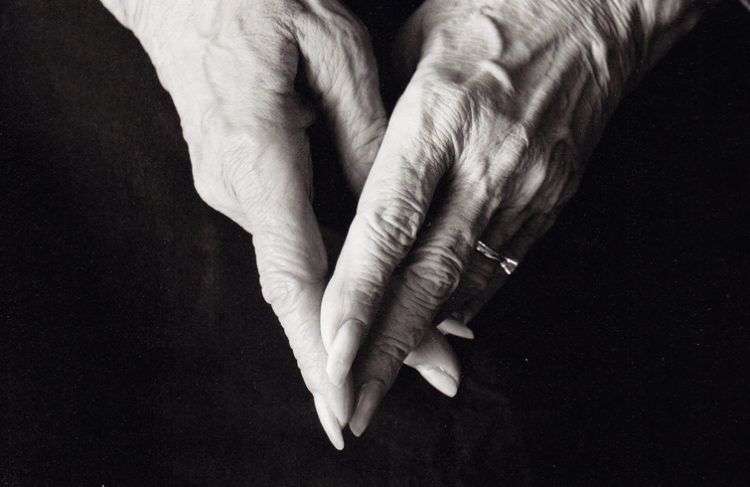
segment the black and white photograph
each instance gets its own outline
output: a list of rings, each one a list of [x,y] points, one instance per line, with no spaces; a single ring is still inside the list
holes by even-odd
[[[750,486],[750,115],[750,2],[742,0],[0,0],[0,253],[0,316],[2,368],[0,486],[525,486],[529,485]]]

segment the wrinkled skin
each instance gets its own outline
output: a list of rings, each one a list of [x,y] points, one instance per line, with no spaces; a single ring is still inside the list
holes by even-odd
[[[386,118],[377,88],[377,72],[364,28],[335,0],[102,0],[109,10],[140,39],[178,110],[190,154],[196,188],[202,199],[252,233],[263,293],[282,324],[325,431],[336,447],[344,447],[340,428],[349,421],[353,433],[361,435],[404,362],[417,368],[427,380],[447,395],[455,395],[461,374],[454,353],[434,328],[471,338],[467,324],[506,278],[496,264],[474,251],[478,239],[518,261],[545,231],[577,187],[583,166],[612,110],[626,90],[699,17],[697,3],[684,0],[430,0],[412,17],[395,49],[402,57],[396,64],[411,78],[389,122]],[[304,79],[333,126],[333,136],[351,189],[363,195],[332,278],[326,288],[327,256],[310,202],[313,170],[306,133],[315,113],[294,89],[299,64],[305,66]],[[352,417],[353,392],[359,397]]]
[[[305,66],[304,80],[333,125],[333,136],[341,158],[343,170],[353,191],[360,191],[385,131],[386,119],[378,89],[377,70],[366,31],[341,5],[332,0],[170,0],[103,0],[104,5],[139,39],[153,62],[162,85],[169,91],[179,114],[192,165],[195,187],[204,201],[252,234],[263,294],[281,322],[326,433],[337,448],[343,448],[342,428],[350,417],[352,405],[351,384],[333,385],[325,372],[326,356],[320,333],[319,314],[327,270],[327,255],[310,201],[313,170],[306,132],[315,116],[310,103],[294,91],[299,61]],[[448,393],[435,370],[447,370],[458,376],[458,361],[443,336],[435,331],[405,359],[435,386]]]
[[[425,3],[408,24],[395,51],[406,55],[399,65],[414,72],[391,117],[387,131],[360,198],[357,213],[322,301],[322,337],[329,354],[328,373],[336,384],[345,380],[359,351],[354,371],[359,400],[349,426],[357,436],[362,433],[397,374],[403,359],[442,318],[449,316],[439,326],[464,326],[507,277],[495,263],[476,251],[478,239],[518,262],[549,227],[578,186],[584,164],[595,145],[607,119],[625,91],[680,35],[694,25],[700,13],[694,2],[610,0],[432,0]]]

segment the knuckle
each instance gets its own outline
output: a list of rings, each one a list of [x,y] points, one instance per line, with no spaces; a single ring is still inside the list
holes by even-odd
[[[432,308],[446,300],[455,290],[459,283],[465,267],[465,263],[472,248],[472,226],[470,221],[459,221],[451,225],[446,225],[440,235],[426,240],[415,250],[411,259],[412,263],[405,269],[405,285],[412,295],[423,304]]]
[[[367,29],[363,23],[343,9],[336,13],[340,20],[336,26],[337,35],[348,45],[352,46],[358,49],[362,49],[369,44],[369,34]]]
[[[516,122],[510,125],[503,138],[501,148],[518,166],[530,149],[531,142],[531,136],[529,128],[525,124]]]
[[[211,174],[194,172],[194,187],[201,200],[214,209],[223,213],[232,218],[236,208],[235,202],[229,195],[226,188],[219,178],[215,177]]]
[[[304,289],[304,283],[296,276],[287,271],[268,271],[260,276],[261,288],[262,295],[265,301],[270,304],[278,316],[281,317],[292,313],[300,302]]]
[[[410,197],[393,197],[387,202],[376,206],[363,212],[363,218],[369,238],[375,243],[379,253],[384,253],[392,257],[400,257],[408,252],[416,238],[425,215],[423,209],[417,204],[413,203]]]
[[[201,178],[212,182],[205,184],[216,189],[221,188],[226,198],[243,205],[255,202],[246,200],[260,197],[261,189],[259,185],[262,178],[262,161],[270,158],[269,153],[278,136],[269,130],[265,130],[249,125],[238,124],[232,116],[213,107],[205,113],[202,120],[201,155],[194,165],[194,170]]]
[[[201,176],[196,176],[194,179],[194,186],[201,199],[210,206],[214,206],[218,201],[218,190],[217,186],[213,180],[209,178]]]
[[[301,309],[315,305],[311,301],[311,291],[322,285],[327,269],[327,262],[324,250],[320,248],[299,248],[299,242],[292,241],[286,236],[258,230],[254,236],[254,241],[262,295],[265,301],[270,304],[279,318],[296,317]],[[302,315],[302,320],[308,319]]]
[[[433,120],[437,130],[448,131],[455,127],[467,127],[472,121],[472,115],[476,101],[473,93],[468,90],[464,85],[452,80],[442,80],[436,85],[429,83],[423,88],[426,105],[433,107],[439,107],[433,116]]]
[[[525,171],[521,172],[513,182],[509,192],[508,204],[514,206],[522,206],[526,205],[533,200],[535,195],[549,182],[549,173],[546,161],[536,161],[533,163],[529,164]]]
[[[453,249],[435,246],[430,246],[421,250],[418,255],[419,261],[409,266],[405,271],[404,282],[407,289],[419,303],[428,308],[433,308],[441,303],[450,296],[458,284],[463,270],[463,262]]]
[[[302,271],[300,264],[294,264],[292,258],[283,258],[287,263],[283,264],[276,261],[271,269],[267,268],[269,263],[259,262],[261,293],[265,301],[270,304],[274,312],[284,325],[288,322],[306,321],[308,319],[302,311],[312,307],[315,304],[311,302],[310,291],[320,284],[326,268],[325,261],[312,268],[306,268]],[[277,261],[282,259],[277,257]]]
[[[402,363],[404,359],[418,344],[421,339],[421,333],[418,338],[409,333],[400,333],[396,334],[380,333],[373,345],[374,353],[380,360],[392,364],[391,367],[397,367]]]
[[[295,8],[289,10],[288,14],[293,23],[307,32],[313,34],[312,39],[319,39],[323,38],[332,39],[334,44],[357,48],[362,47],[369,43],[369,34],[364,24],[347,10],[344,6],[334,2],[328,2],[320,8],[314,8],[307,5],[303,2],[294,2]]]
[[[496,275],[497,268],[495,264],[487,259],[482,259],[477,261],[471,268],[462,278],[460,285],[464,294],[475,295],[488,288],[491,282]]]
[[[368,274],[358,277],[356,282],[349,291],[349,295],[348,299],[353,303],[366,308],[373,308],[380,302],[383,295],[386,284],[386,274],[382,269],[378,269],[374,275]]]
[[[365,25],[345,8],[343,6],[331,4],[329,8],[321,14],[321,19],[329,28],[331,33],[345,43],[357,47],[362,47],[369,43],[369,34]]]

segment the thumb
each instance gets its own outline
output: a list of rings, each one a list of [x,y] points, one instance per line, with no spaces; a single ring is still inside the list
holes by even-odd
[[[352,189],[358,193],[362,188],[384,136],[387,120],[379,87],[377,66],[366,28],[342,6],[335,2],[314,2],[310,9],[298,17],[295,23],[300,52],[305,62],[306,78],[314,92],[319,96],[322,107],[331,121],[337,148],[343,164],[343,169]]]
[[[309,197],[309,178],[305,177],[305,166],[309,166],[309,150],[304,132],[271,131],[265,134],[262,153],[265,160],[276,164],[259,164],[251,169],[236,171],[232,179],[233,188],[241,207],[244,221],[243,226],[252,234],[263,297],[271,305],[285,332],[306,386],[312,394],[321,423],[332,442],[339,449],[343,448],[342,426],[348,421],[352,406],[351,387],[337,387],[330,382],[325,371],[327,357],[322,341],[319,323],[320,309],[327,268],[326,254],[319,228]]]

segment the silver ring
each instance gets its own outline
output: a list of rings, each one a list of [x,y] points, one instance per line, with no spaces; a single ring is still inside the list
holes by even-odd
[[[480,240],[477,243],[476,250],[489,259],[497,262],[504,272],[508,275],[510,275],[514,272],[518,265],[518,261],[509,257],[502,255],[491,248]]]

